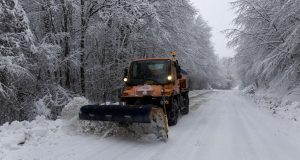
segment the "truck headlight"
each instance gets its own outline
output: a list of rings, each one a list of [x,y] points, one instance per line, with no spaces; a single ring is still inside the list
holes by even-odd
[[[170,81],[172,80],[172,76],[170,75],[166,78]]]

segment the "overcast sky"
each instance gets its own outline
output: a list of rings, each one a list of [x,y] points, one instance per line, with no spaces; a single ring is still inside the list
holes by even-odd
[[[212,29],[213,38],[212,36],[212,41],[214,46],[215,52],[219,57],[230,57],[234,56],[235,53],[233,49],[226,46],[227,41],[224,34],[220,32],[226,29],[232,28],[230,25],[233,18],[234,18],[234,14],[229,3],[230,2],[234,0],[191,0],[192,3],[197,9],[202,16],[204,20],[208,22],[209,26],[211,26],[213,30]]]

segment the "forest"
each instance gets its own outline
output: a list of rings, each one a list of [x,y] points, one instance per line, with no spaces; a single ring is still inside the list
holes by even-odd
[[[177,57],[185,70],[187,70],[192,80],[192,89],[215,88],[223,88],[228,85],[220,68],[218,57],[214,54],[214,50],[210,39],[211,35],[211,29],[194,8],[188,0],[0,0],[0,110],[0,123],[9,122],[16,120],[30,120],[39,115],[44,115],[51,119],[55,119],[59,116],[62,109],[74,96],[86,96],[91,102],[117,101],[119,89],[123,87],[122,79],[124,68],[128,67],[130,61],[138,58],[153,57],[167,57],[166,52],[175,51],[179,53]]]
[[[0,160],[98,160],[99,158],[107,160],[234,160],[300,160],[300,0],[125,0],[0,0]]]
[[[184,69],[188,71],[191,81],[191,89],[228,89],[235,86],[240,86],[240,90],[249,86],[266,90],[278,90],[284,94],[300,93],[300,0],[238,0],[231,3],[236,16],[233,22],[234,28],[224,31],[230,41],[228,45],[236,49],[236,55],[232,58],[226,58],[221,60],[216,56],[211,39],[211,28],[192,5],[189,0],[0,0],[0,124],[17,120],[30,120],[39,115],[44,115],[48,118],[55,119],[59,116],[62,109],[73,97],[84,96],[92,102],[99,103],[106,101],[118,101],[119,90],[125,85],[122,81],[123,71],[133,59],[152,57],[168,57],[167,52],[174,51],[178,53],[177,57]]]
[[[279,92],[283,95],[292,94],[294,93],[299,94],[300,82],[300,0],[239,0],[231,3],[236,13],[236,17],[233,22],[236,27],[233,29],[225,31],[230,39],[229,45],[236,48],[237,53],[235,57],[234,57],[237,68],[237,74],[241,81],[241,89],[250,85],[266,90],[272,90],[277,93]]]

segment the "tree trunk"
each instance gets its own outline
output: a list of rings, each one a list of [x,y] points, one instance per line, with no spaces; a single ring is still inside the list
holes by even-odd
[[[81,65],[80,67],[80,71],[81,85],[82,95],[85,96],[85,37],[86,25],[85,8],[85,0],[81,0],[81,27],[80,44],[80,49],[81,53],[80,60]]]
[[[64,23],[63,28],[63,32],[68,33],[69,33],[68,18],[69,13],[68,15],[67,5],[65,1],[66,0],[61,0],[63,12],[63,19]],[[65,76],[65,80],[64,84],[67,89],[70,89],[70,62],[68,61],[67,60],[64,72]],[[64,39],[64,56],[65,58],[69,56],[70,52],[69,39],[69,35],[66,35]]]

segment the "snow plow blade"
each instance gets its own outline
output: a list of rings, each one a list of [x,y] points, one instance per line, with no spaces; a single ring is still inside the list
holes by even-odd
[[[79,115],[79,120],[100,121],[122,122],[129,123],[143,123],[148,124],[152,127],[152,131],[157,137],[157,138],[166,142],[168,138],[168,120],[166,115],[163,109],[154,105],[128,105],[124,106],[120,105],[89,105],[81,107]]]
[[[141,105],[143,106],[135,105],[130,105],[126,106],[118,105],[89,105],[81,107],[79,115],[79,119],[83,120],[102,121],[126,122],[137,123],[151,123],[151,119],[150,117],[152,108],[155,106],[151,105]]]

